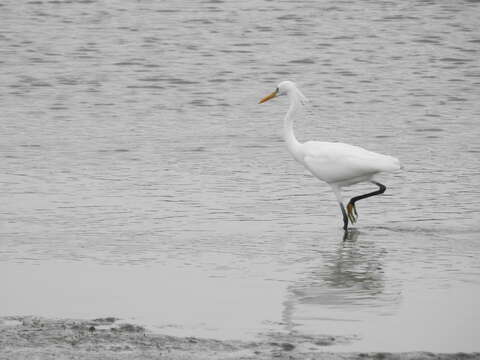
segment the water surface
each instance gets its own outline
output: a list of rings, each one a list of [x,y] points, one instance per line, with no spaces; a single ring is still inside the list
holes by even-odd
[[[0,154],[2,161],[0,176],[0,285],[8,296],[0,296],[0,315],[28,314],[64,317],[116,316],[134,320],[173,334],[229,338],[256,338],[273,332],[300,335],[337,334],[352,337],[351,343],[330,350],[381,350],[480,351],[480,314],[476,305],[480,296],[479,153],[480,119],[480,26],[478,2],[410,1],[398,3],[375,1],[270,2],[257,0],[248,2],[90,1],[4,1],[0,7],[0,75],[3,89],[0,93]],[[341,216],[332,192],[292,160],[281,138],[282,118],[287,105],[283,98],[258,106],[257,101],[284,79],[295,80],[312,103],[297,120],[297,138],[347,142],[401,158],[405,171],[379,178],[388,186],[386,195],[359,202],[360,223],[347,241],[342,241]],[[348,190],[346,197],[370,191],[370,186],[361,185]]]

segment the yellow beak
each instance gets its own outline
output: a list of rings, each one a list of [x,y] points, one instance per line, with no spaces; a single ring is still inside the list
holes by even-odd
[[[263,98],[259,101],[259,104],[263,103],[275,97],[276,97],[276,96],[278,92],[278,90],[275,90],[275,91]]]

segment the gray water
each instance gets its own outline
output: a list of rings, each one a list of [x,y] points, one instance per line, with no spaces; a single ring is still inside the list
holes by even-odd
[[[480,219],[478,207],[480,202],[480,3],[476,1],[219,1],[6,1],[0,3],[0,165],[0,315],[35,315],[59,317],[115,316],[145,324],[164,333],[222,338],[253,339],[277,333],[295,336],[340,335],[352,340],[327,350],[383,350],[480,351]],[[283,97],[258,106],[257,101],[286,79],[295,81],[312,103],[297,120],[297,138],[346,142],[398,157],[405,170],[379,178],[387,185],[386,195],[358,202],[359,223],[344,242],[341,215],[330,188],[308,174],[288,153],[282,139],[282,119],[288,105]],[[373,190],[366,184],[348,189],[345,198]]]

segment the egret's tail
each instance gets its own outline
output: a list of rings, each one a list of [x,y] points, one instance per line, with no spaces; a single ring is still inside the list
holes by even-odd
[[[383,171],[391,172],[399,170],[403,168],[403,166],[397,158],[391,156],[385,155],[381,165],[383,169]]]

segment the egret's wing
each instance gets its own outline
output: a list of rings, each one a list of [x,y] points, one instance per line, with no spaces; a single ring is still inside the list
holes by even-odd
[[[323,180],[329,182],[336,182],[370,175],[384,171],[393,171],[400,168],[400,164],[397,158],[369,151],[359,147],[341,143],[313,142],[307,142],[305,145],[305,156],[304,161],[310,171]]]

